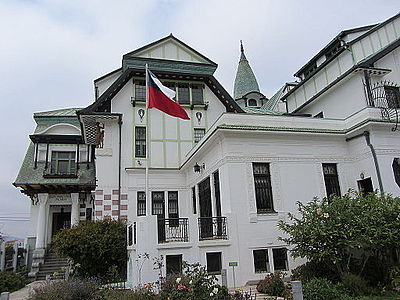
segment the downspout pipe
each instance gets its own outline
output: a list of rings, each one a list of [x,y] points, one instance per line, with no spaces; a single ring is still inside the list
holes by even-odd
[[[383,192],[384,192],[381,174],[377,157],[375,149],[370,140],[370,133],[369,131],[365,131],[362,133],[349,138],[346,138],[346,142],[347,142],[359,137],[364,136],[366,141],[367,146],[370,148],[374,163],[377,177],[380,191]]]
[[[118,220],[120,220],[120,215],[121,215],[120,211],[121,205],[121,158],[122,140],[122,115],[120,115],[118,119],[119,131],[119,146],[118,165]]]

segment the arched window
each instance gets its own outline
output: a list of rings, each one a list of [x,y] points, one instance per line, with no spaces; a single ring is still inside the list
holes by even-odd
[[[249,107],[253,106],[257,106],[257,101],[254,99],[249,99],[248,101],[248,105]]]

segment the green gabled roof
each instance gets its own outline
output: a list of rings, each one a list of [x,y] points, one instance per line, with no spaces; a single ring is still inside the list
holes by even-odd
[[[255,76],[246,57],[244,53],[243,45],[241,43],[241,55],[236,75],[234,85],[234,99],[236,100],[241,98],[247,93],[256,91],[259,92],[259,87]]]
[[[286,85],[284,85],[260,108],[263,109],[274,110],[278,102],[281,98],[285,89]]]
[[[272,115],[281,115],[284,113],[282,112],[276,111],[268,109],[261,108],[243,107],[242,109],[247,113],[251,114],[255,114]]]
[[[14,183],[15,186],[26,185],[62,184],[63,185],[95,185],[95,168],[94,163],[90,163],[89,168],[86,167],[86,163],[82,164],[78,171],[77,178],[44,178],[43,176],[45,168],[45,162],[38,162],[36,170],[34,167],[34,144],[30,143],[22,164],[16,179]]]
[[[40,112],[34,113],[34,118],[39,117],[77,117],[76,112],[83,108],[64,108],[66,109],[61,109],[49,111]]]

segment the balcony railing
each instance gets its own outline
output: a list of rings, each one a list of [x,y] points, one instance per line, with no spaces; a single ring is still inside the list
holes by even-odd
[[[395,124],[391,131],[398,130],[400,103],[400,91],[399,86],[392,82],[386,81],[379,81],[369,85],[365,85],[366,89],[366,93],[369,105],[370,106],[380,108],[381,110],[382,119],[394,122]]]
[[[158,243],[182,242],[189,242],[188,231],[188,218],[172,218],[170,219],[158,219]]]
[[[199,240],[218,239],[228,239],[227,232],[227,222],[226,217],[200,217],[199,219],[198,217],[199,235]]]

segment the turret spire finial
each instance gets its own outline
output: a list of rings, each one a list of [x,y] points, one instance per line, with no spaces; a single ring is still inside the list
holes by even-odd
[[[240,45],[241,55],[240,60],[246,60],[246,58],[244,52],[243,42],[244,41],[240,40]]]

